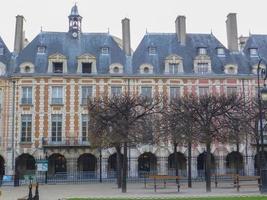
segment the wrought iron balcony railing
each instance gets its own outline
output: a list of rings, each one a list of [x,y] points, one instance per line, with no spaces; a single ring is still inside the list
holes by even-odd
[[[63,103],[63,98],[52,98],[51,100],[51,104],[58,105],[62,105]]]
[[[89,146],[90,144],[88,137],[62,137],[56,136],[58,137],[43,137],[42,141],[42,145],[45,147],[60,147],[64,146],[66,147],[83,146]]]
[[[24,105],[32,105],[32,98],[22,98],[21,100],[21,104]]]

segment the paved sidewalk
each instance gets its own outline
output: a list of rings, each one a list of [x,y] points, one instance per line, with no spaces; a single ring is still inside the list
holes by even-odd
[[[185,188],[181,188],[181,192],[177,194],[177,190],[175,186],[169,186],[165,189],[158,189],[156,193],[154,191],[152,186],[145,189],[143,183],[135,184],[128,183],[128,191],[126,194],[122,194],[120,190],[116,188],[116,185],[111,183],[105,183],[101,184],[95,183],[90,184],[60,185],[40,185],[39,188],[40,196],[40,200],[57,200],[65,198],[76,197],[154,197],[169,197],[210,196],[231,196],[235,195],[240,196],[260,195],[260,194],[257,188],[243,188],[239,193],[234,189],[218,189],[212,188],[212,193],[205,193],[205,183],[200,183],[194,184],[192,189]],[[1,188],[4,194],[0,198],[2,200],[16,200],[21,197],[26,196],[28,192],[28,188],[26,186],[16,187],[8,187],[6,186]],[[35,190],[33,187],[33,194]]]

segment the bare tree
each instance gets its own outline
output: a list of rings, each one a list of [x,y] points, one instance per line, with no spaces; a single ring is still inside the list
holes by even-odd
[[[129,93],[118,96],[108,97],[102,98],[89,102],[89,115],[91,127],[92,127],[91,132],[92,138],[98,138],[96,141],[103,145],[107,147],[117,147],[117,152],[120,146],[123,148],[122,185],[122,193],[127,191],[126,185],[127,173],[127,150],[129,145],[135,145],[149,141],[149,138],[152,138],[153,130],[151,118],[160,108],[161,103],[158,98],[152,101],[151,99],[139,96],[129,95]]]
[[[197,124],[199,128],[199,141],[206,145],[206,150],[207,154],[206,159],[206,191],[209,192],[211,191],[211,144],[215,141],[225,141],[225,135],[222,130],[224,128],[223,117],[226,113],[231,112],[235,107],[239,105],[240,101],[238,97],[233,95],[229,96],[211,95],[204,95],[199,97],[195,96],[188,96],[189,107],[193,110],[194,114],[194,119]]]
[[[174,153],[174,157],[175,173],[178,177],[179,171],[177,149],[177,145],[186,145],[188,149],[188,157],[187,161],[188,167],[188,187],[192,187],[191,165],[192,155],[192,143],[194,143],[196,134],[197,134],[196,124],[193,118],[194,114],[188,103],[188,97],[178,97],[170,100],[163,112],[163,122],[164,122],[162,127],[164,131],[163,133],[163,137],[167,138],[167,142],[171,141],[173,145]]]

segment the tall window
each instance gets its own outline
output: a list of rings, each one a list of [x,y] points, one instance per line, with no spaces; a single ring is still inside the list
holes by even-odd
[[[217,55],[223,57],[225,56],[225,53],[224,48],[220,47],[221,48],[217,48]]]
[[[256,48],[251,48],[250,51],[250,57],[258,57],[258,49]]]
[[[52,104],[63,104],[63,87],[61,86],[53,86],[52,89]]]
[[[92,86],[82,86],[82,94],[81,105],[87,105],[88,101],[88,99],[92,97]]]
[[[180,87],[175,86],[171,86],[170,89],[170,99],[172,99],[180,97]]]
[[[209,93],[209,88],[207,87],[199,87],[199,95],[202,96],[210,94]]]
[[[230,95],[238,93],[237,92],[237,87],[227,87],[227,95]]]
[[[87,114],[82,114],[82,141],[88,141],[88,121],[89,119]]]
[[[62,140],[62,115],[60,114],[52,114],[51,119],[52,117],[52,131],[51,129],[52,142],[61,142]]]
[[[198,51],[199,55],[206,55],[207,53],[207,49],[203,47],[199,48]]]
[[[21,116],[21,142],[31,142],[32,130],[32,115],[30,114],[24,114],[22,115]]]
[[[92,63],[88,62],[83,62],[82,65],[82,73],[92,73]]]
[[[53,72],[56,73],[63,73],[63,63],[61,62],[53,62]]]
[[[176,63],[169,63],[169,72],[170,74],[174,74],[178,73],[178,64]]]
[[[204,74],[209,72],[209,64],[206,62],[200,62],[198,63],[197,64],[197,73]]]
[[[22,96],[21,103],[24,104],[32,104],[32,87],[22,87]]]
[[[152,87],[150,86],[142,86],[141,89],[141,96],[145,97],[152,98]]]
[[[118,96],[122,94],[122,87],[120,86],[111,86],[111,96]]]

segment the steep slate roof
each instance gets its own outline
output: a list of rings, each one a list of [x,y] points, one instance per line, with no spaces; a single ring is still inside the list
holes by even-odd
[[[3,64],[8,65],[10,61],[11,57],[11,54],[9,50],[4,42],[1,37],[0,35],[0,48],[2,48],[3,46],[4,50],[4,55],[0,55],[0,62],[5,63]]]
[[[241,74],[251,73],[248,69],[248,64],[246,59],[242,53],[230,53],[216,37],[212,34],[186,34],[186,45],[184,46],[179,44],[176,33],[147,33],[143,38],[141,42],[134,53],[133,58],[133,73],[139,73],[139,69],[140,65],[146,63],[151,64],[154,68],[154,74],[164,74],[164,63],[166,57],[172,54],[176,54],[183,58],[183,65],[185,74],[193,74],[193,63],[194,59],[197,55],[197,51],[199,47],[203,47],[207,48],[207,53],[211,59],[212,72],[216,74],[224,74],[224,66],[227,64],[234,64],[238,65],[240,75]],[[219,47],[224,48],[225,52],[225,57],[218,57],[216,49]],[[149,55],[148,47],[156,47],[157,51],[157,55]],[[177,74],[177,76],[181,76],[183,74]]]
[[[98,74],[104,74],[108,73],[110,64],[115,63],[125,64],[125,55],[122,50],[115,41],[112,36],[107,33],[81,33],[78,39],[73,39],[68,32],[41,32],[20,53],[17,58],[17,62],[16,73],[19,73],[19,64],[26,62],[32,62],[35,66],[35,74],[42,73],[47,73],[48,63],[48,57],[53,54],[58,53],[62,54],[67,57],[68,74],[76,74],[77,70],[77,57],[87,53],[92,55],[96,57],[96,61],[97,69]],[[37,54],[37,50],[38,46],[46,46],[46,54]],[[109,54],[105,55],[101,54],[101,47],[109,47]]]
[[[259,35],[253,34],[251,35],[250,35],[243,50],[243,51],[247,58],[251,66],[256,65],[257,65],[258,61],[259,61],[259,57],[250,57],[250,49],[252,48],[256,48],[258,49],[258,53],[260,57],[264,59],[265,65],[267,64],[267,35]]]

